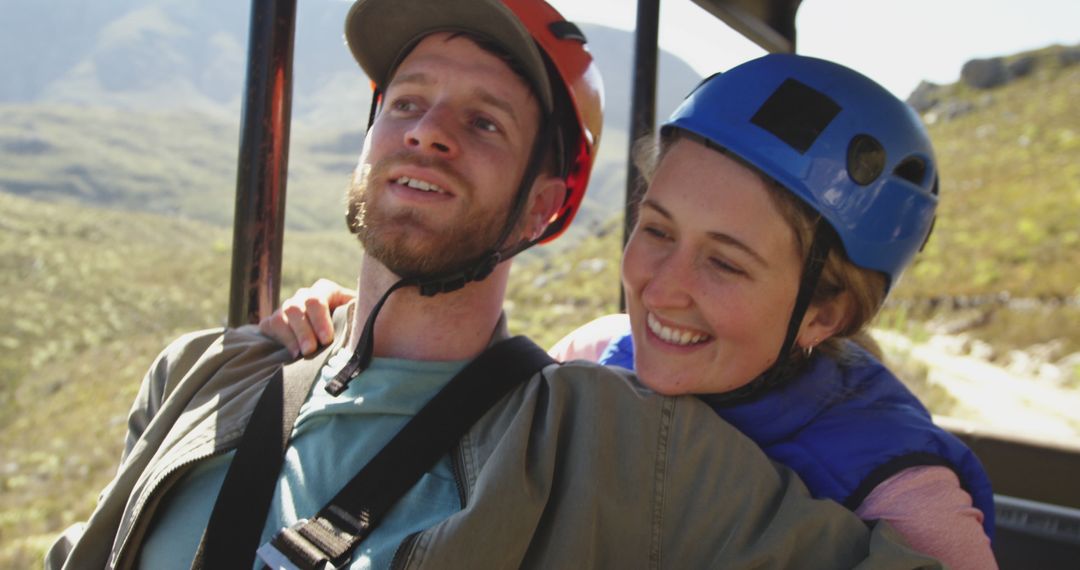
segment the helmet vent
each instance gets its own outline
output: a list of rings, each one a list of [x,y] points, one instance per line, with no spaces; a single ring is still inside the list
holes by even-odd
[[[826,95],[796,80],[788,78],[768,97],[749,122],[774,135],[803,155],[842,109],[835,101]]]
[[[926,175],[926,164],[924,160],[918,157],[911,156],[905,159],[894,169],[894,175],[917,185],[923,185]]]
[[[847,156],[847,167],[849,175],[853,181],[860,185],[866,186],[875,181],[884,172],[886,161],[886,152],[881,143],[874,137],[864,134],[859,134],[854,137],[849,144]]]
[[[563,20],[551,23],[548,27],[550,32],[557,38],[561,40],[571,40],[586,44],[587,40],[585,35],[578,26],[571,22]]]

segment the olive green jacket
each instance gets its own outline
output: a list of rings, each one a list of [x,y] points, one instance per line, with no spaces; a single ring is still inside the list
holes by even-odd
[[[403,542],[394,566],[411,569],[610,568],[880,568],[884,569],[939,568],[939,564],[909,550],[884,522],[870,527],[837,503],[813,500],[793,472],[770,462],[756,446],[694,397],[662,397],[641,386],[632,373],[580,361],[546,368],[500,401],[463,437],[453,454],[464,499],[461,511]],[[196,462],[235,448],[267,378],[291,358],[283,348],[246,328],[197,332],[178,339],[159,356],[147,374],[129,417],[129,433],[120,467],[88,521],[70,528],[55,542],[46,559],[46,568],[130,568],[162,497]],[[341,473],[343,484],[354,473]],[[501,326],[495,338],[507,335]]]

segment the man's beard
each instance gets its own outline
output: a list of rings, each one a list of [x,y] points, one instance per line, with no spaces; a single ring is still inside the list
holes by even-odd
[[[424,278],[459,270],[485,252],[502,245],[495,243],[504,225],[510,203],[495,205],[475,204],[460,219],[446,220],[443,229],[433,229],[420,212],[405,210],[391,213],[381,206],[379,192],[367,193],[370,183],[387,184],[387,173],[393,165],[412,164],[438,170],[448,179],[455,182],[456,190],[470,197],[476,196],[464,178],[441,160],[418,157],[409,153],[384,158],[372,167],[363,166],[360,173],[353,177],[347,192],[347,221],[350,231],[356,235],[367,253],[395,274],[404,278]]]

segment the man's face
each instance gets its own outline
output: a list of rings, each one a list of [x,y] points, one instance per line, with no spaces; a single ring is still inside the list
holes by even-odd
[[[513,72],[501,59],[477,46],[471,39],[438,33],[425,37],[401,63],[386,90],[381,111],[366,139],[363,153],[348,194],[350,227],[358,236],[367,252],[400,277],[425,275],[454,269],[492,246],[504,224],[514,194],[522,177],[539,124],[539,106],[525,81]]]

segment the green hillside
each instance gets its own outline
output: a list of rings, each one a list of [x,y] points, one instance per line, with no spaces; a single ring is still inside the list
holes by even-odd
[[[183,331],[221,325],[226,311],[236,127],[188,114],[156,115],[57,107],[3,106],[0,127],[0,282],[8,323],[0,333],[0,568],[38,567],[42,551],[60,529],[87,516],[114,471],[122,442],[126,411],[143,372],[159,349]],[[1045,50],[1032,74],[992,90],[975,90],[960,84],[941,87],[942,103],[926,115],[942,167],[940,219],[926,251],[898,287],[880,324],[917,336],[945,325],[988,340],[1001,351],[1058,341],[1064,354],[1080,351],[1080,234],[1080,65],[1062,66],[1052,50]],[[516,264],[506,305],[512,328],[547,346],[580,323],[617,309],[621,219],[611,217],[619,205],[590,205],[608,223],[580,222],[577,237],[532,251]],[[298,132],[294,137],[283,289],[288,292],[323,275],[346,283],[355,278],[358,250],[353,239],[341,229],[339,193],[360,142],[355,134]],[[613,156],[599,171],[622,167]],[[967,110],[946,119],[944,108]]]
[[[1029,75],[993,89],[976,90],[960,82],[941,88],[942,103],[924,115],[941,165],[941,200],[938,223],[928,244],[895,292],[885,323],[964,320],[979,324],[966,332],[991,341],[1000,350],[1023,348],[1060,339],[1066,344],[1058,351],[1066,355],[1080,350],[1080,74],[1080,64],[1066,65],[1060,48],[1050,48],[1009,58],[1031,57],[1035,66]],[[943,118],[940,108],[968,109],[952,119]]]
[[[0,191],[46,201],[71,200],[94,206],[183,217],[229,228],[232,224],[239,137],[239,123],[193,112],[121,111],[104,107],[81,107],[58,105],[0,105]],[[295,230],[334,230],[343,227],[342,193],[362,147],[362,131],[297,127],[291,134],[287,196],[286,227]],[[621,209],[627,140],[625,132],[610,127],[594,170],[593,184],[570,235],[581,236]]]
[[[126,112],[108,108],[43,105],[0,105],[0,191],[43,200],[73,200],[93,206],[179,216],[228,228],[232,223],[239,136],[238,124],[192,112]],[[361,139],[334,130],[310,134],[302,130],[293,134],[290,161],[289,198],[286,220],[289,228],[311,230],[341,227],[343,212],[340,202],[345,181],[355,162]]]
[[[125,425],[125,415],[142,375],[156,353],[169,341],[185,331],[223,325],[226,312],[231,236],[225,229],[175,218],[102,209],[70,203],[46,203],[0,193],[0,290],[3,294],[7,325],[0,338],[0,568],[31,568],[48,536],[90,512],[98,493],[115,470]],[[283,286],[291,290],[326,274],[345,281],[355,276],[359,248],[347,233],[298,233],[287,236]]]
[[[909,291],[921,295],[971,295],[993,290],[1029,296],[1080,295],[1080,136],[1080,65],[1061,66],[1054,50],[1037,52],[1039,64],[1033,75],[992,90],[976,91],[962,84],[951,85],[947,97],[970,104],[973,110],[952,120],[937,120],[928,126],[941,164],[941,225],[916,265],[913,280],[923,285]],[[932,120],[937,115],[931,110],[925,117]]]
[[[0,567],[32,567],[49,540],[63,527],[87,516],[115,469],[124,432],[126,413],[147,366],[160,349],[184,331],[223,325],[226,312],[231,235],[227,229],[179,218],[98,208],[73,202],[46,202],[0,193],[0,284],[9,323],[0,334]],[[618,239],[589,239],[568,258],[545,252],[525,258],[516,270],[508,311],[513,329],[534,334],[540,343],[552,343],[576,324],[616,309]],[[355,278],[359,248],[347,232],[288,232],[285,246],[283,287],[289,292],[324,275],[346,283]]]

